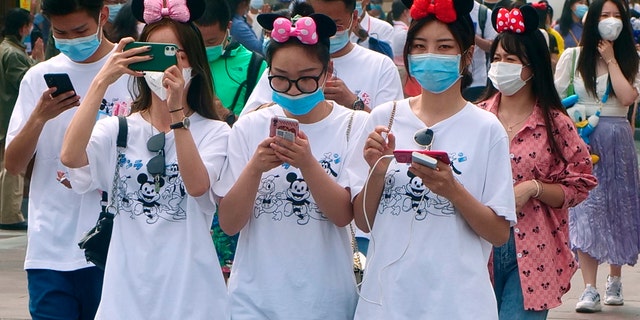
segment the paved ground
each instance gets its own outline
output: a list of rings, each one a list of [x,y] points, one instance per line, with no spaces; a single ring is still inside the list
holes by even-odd
[[[23,269],[23,262],[26,246],[26,231],[8,231],[0,230],[0,320],[17,320],[30,319],[28,311],[28,299],[26,279],[26,274]],[[584,288],[580,271],[577,272],[572,280],[572,289],[564,296],[563,305],[551,311],[547,319],[622,320],[640,319],[640,266],[636,265],[635,267],[624,266],[623,271],[623,287],[625,302],[624,306],[614,307],[604,306],[603,311],[595,314],[579,314],[574,311],[575,305]],[[607,265],[602,265],[599,270],[597,287],[603,297],[604,291],[608,269]],[[640,142],[636,141],[636,147],[639,151],[640,160]]]

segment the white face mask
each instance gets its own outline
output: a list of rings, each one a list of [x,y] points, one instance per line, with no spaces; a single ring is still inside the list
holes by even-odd
[[[521,71],[524,66],[520,64],[501,62],[492,62],[488,74],[488,76],[494,87],[498,89],[503,95],[508,96],[514,95],[516,93],[525,85],[528,80],[521,80]]]
[[[164,72],[150,71],[146,71],[144,77],[149,87],[155,95],[163,101],[167,100],[167,92],[162,83],[164,76]],[[190,82],[192,77],[191,75],[192,71],[192,67],[182,68],[182,74],[185,81],[184,87],[186,88]]]
[[[621,20],[613,17],[609,17],[600,21],[598,25],[598,30],[601,37],[605,40],[614,41],[617,39],[621,32],[623,25]]]

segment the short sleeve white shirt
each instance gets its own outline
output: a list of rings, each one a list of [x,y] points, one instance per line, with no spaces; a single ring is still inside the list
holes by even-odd
[[[253,214],[240,232],[237,249],[229,283],[229,291],[233,319],[352,319],[357,299],[352,267],[353,263],[350,232],[344,227],[337,227],[320,211],[299,169],[286,163],[262,174],[255,199],[245,199],[254,202]],[[345,166],[353,152],[354,139],[347,143],[346,134],[353,114],[350,137],[358,137],[368,114],[361,111],[355,112],[333,103],[333,109],[329,116],[313,124],[300,124],[300,130],[307,135],[312,154],[336,183],[346,188],[351,184]],[[285,116],[281,106],[276,105],[242,116],[234,125],[229,140],[230,149],[222,177],[215,189],[217,195],[224,196],[238,178],[251,158],[259,143],[268,137],[270,121],[274,115]]]
[[[464,319],[472,315],[474,319],[497,319],[497,306],[487,267],[493,246],[474,232],[449,200],[429,190],[420,179],[409,173],[407,165],[392,160],[387,171],[382,195],[372,230],[365,275],[355,319]],[[442,150],[447,152],[451,161],[462,174],[454,176],[476,199],[513,224],[516,220],[513,188],[507,135],[495,116],[468,103],[463,109],[454,115],[430,127],[434,132],[433,150]],[[426,125],[413,114],[407,99],[398,102],[392,130],[396,138],[396,149],[420,149],[413,140],[414,133]],[[368,134],[378,125],[388,126],[393,103],[387,103],[373,110],[368,120],[359,143],[362,147]],[[368,171],[368,165],[353,161],[348,164],[357,180],[352,185],[353,194],[361,193]]]

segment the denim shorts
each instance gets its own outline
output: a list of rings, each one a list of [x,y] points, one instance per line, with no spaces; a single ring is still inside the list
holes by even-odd
[[[29,310],[33,320],[57,320],[94,319],[100,301],[104,272],[95,266],[72,271],[59,271],[44,269],[28,269],[27,274],[29,297]]]

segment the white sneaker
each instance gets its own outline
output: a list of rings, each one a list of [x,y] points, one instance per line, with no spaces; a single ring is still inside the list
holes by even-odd
[[[587,313],[591,313],[596,312],[601,310],[602,308],[600,301],[600,296],[597,290],[588,283],[575,308],[576,312]]]
[[[607,281],[604,302],[605,305],[623,305],[624,301],[622,293],[622,285],[620,277],[614,276],[615,277],[608,276]]]

